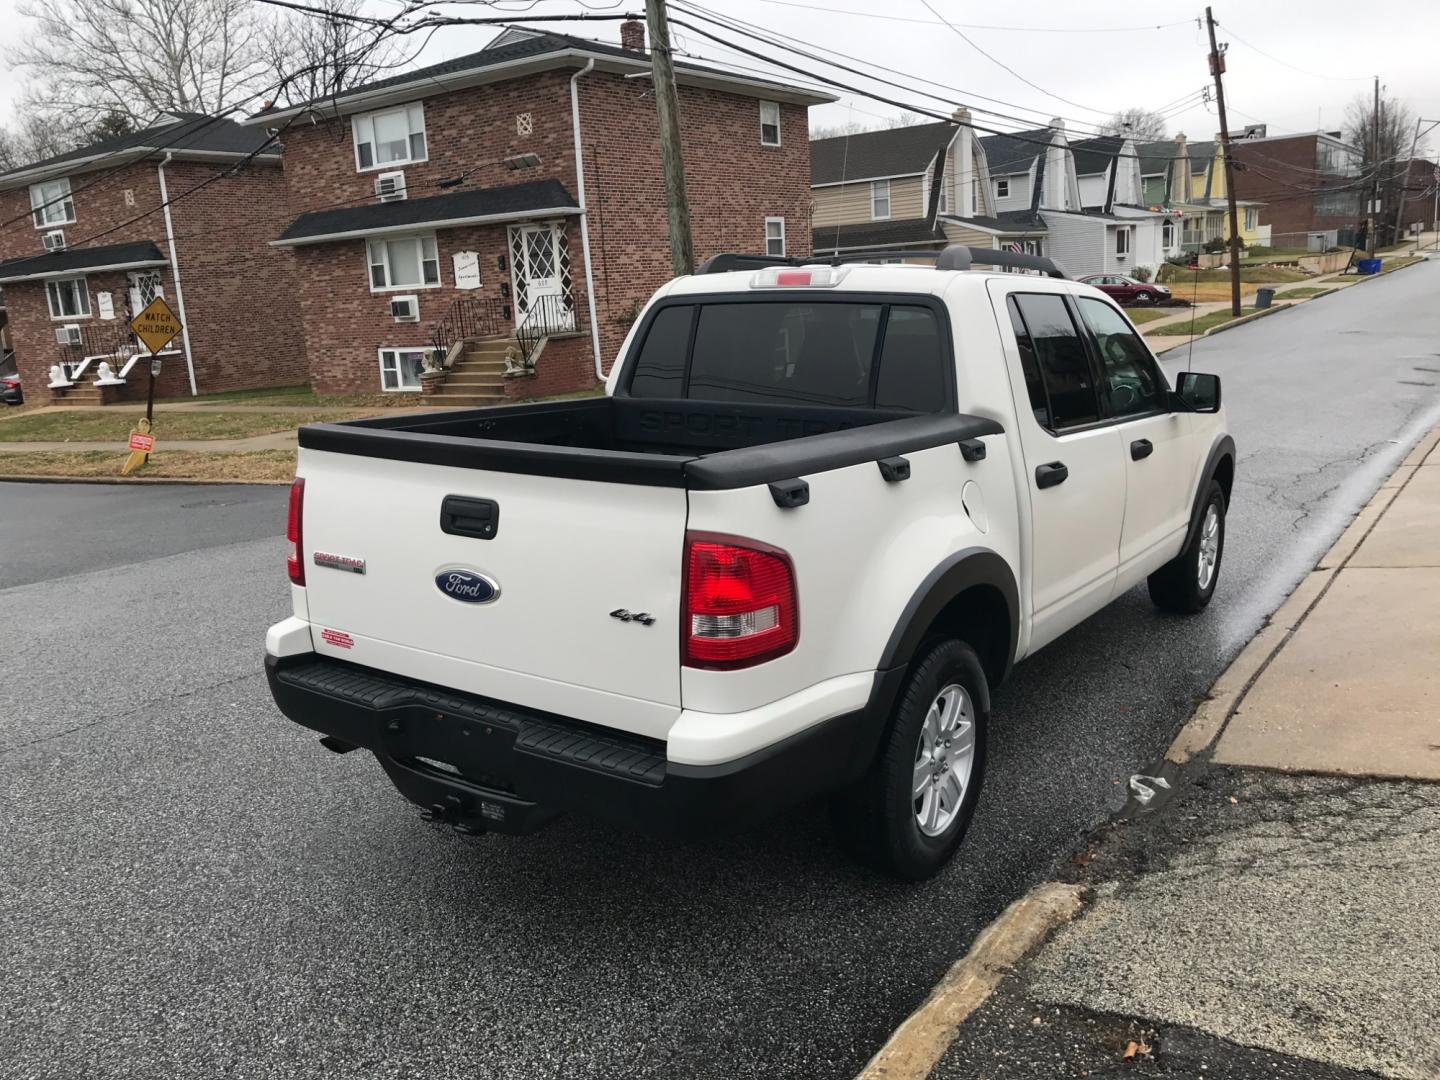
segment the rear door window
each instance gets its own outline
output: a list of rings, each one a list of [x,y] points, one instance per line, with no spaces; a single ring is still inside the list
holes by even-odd
[[[1028,348],[1032,353],[1047,395],[1051,430],[1058,431],[1095,422],[1100,419],[1099,402],[1093,373],[1083,340],[1062,297],[1057,294],[1013,294],[1012,301],[1017,307],[1027,340],[1023,340],[1017,328],[1017,343],[1023,356]]]

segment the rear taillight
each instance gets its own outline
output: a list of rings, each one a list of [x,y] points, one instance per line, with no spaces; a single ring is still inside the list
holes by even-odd
[[[287,539],[289,543],[289,552],[287,560],[288,575],[294,585],[305,586],[302,524],[304,488],[304,478],[298,478],[293,482],[290,492],[287,520]]]
[[[693,667],[717,669],[741,668],[767,661],[792,650],[798,639],[798,611],[793,566],[788,555],[781,550],[741,538],[691,531],[686,537],[684,597],[684,664]]]

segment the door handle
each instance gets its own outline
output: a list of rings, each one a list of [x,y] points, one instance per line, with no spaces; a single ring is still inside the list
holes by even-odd
[[[1068,477],[1068,467],[1062,462],[1057,461],[1037,466],[1035,472],[1036,486],[1041,489],[1052,487],[1064,482]]]
[[[443,498],[440,516],[440,525],[442,532],[452,535],[469,537],[484,540],[493,539],[498,531],[499,510],[496,501],[451,495]]]
[[[1147,439],[1142,438],[1134,440],[1130,444],[1130,454],[1133,460],[1141,460],[1149,456],[1153,453],[1153,445],[1151,441]]]

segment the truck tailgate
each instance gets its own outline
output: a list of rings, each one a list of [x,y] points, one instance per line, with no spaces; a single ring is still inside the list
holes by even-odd
[[[302,449],[297,474],[304,479],[303,543],[308,613],[315,649],[324,654],[520,704],[660,738],[679,712],[679,613],[687,494],[682,488],[619,484],[436,465]],[[492,502],[497,511],[493,536],[458,535],[442,527],[442,505],[449,497]],[[493,599],[483,600],[490,588],[457,571],[483,576],[497,588]],[[649,619],[621,618],[615,612],[644,613]]]

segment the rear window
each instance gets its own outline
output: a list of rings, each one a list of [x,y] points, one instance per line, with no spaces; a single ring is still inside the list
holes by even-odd
[[[656,313],[638,353],[629,389],[634,397],[664,397],[711,401],[790,403],[937,412],[949,406],[947,358],[939,322],[932,308],[882,302],[768,301],[667,306]]]

